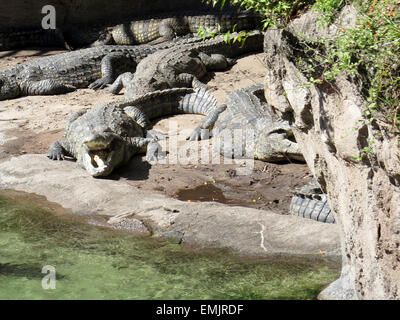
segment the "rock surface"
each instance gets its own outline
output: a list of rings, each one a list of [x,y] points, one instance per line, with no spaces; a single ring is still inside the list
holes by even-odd
[[[72,161],[54,162],[44,157],[50,144],[61,137],[66,122],[70,115],[79,110],[122,99],[122,97],[112,95],[106,90],[95,91],[88,89],[81,89],[64,95],[52,96],[33,96],[0,102],[0,188],[9,188],[39,194],[79,214],[89,215],[90,223],[141,232],[152,231],[155,235],[170,236],[179,241],[207,247],[230,248],[244,255],[266,256],[270,254],[303,255],[324,259],[340,260],[340,244],[337,226],[330,226],[305,219],[288,216],[292,190],[307,183],[311,177],[307,165],[298,163],[272,164],[259,161],[254,162],[253,172],[247,176],[237,175],[237,170],[243,167],[237,163],[210,163],[200,155],[188,163],[170,161],[151,166],[140,156],[133,158],[131,163],[107,179],[98,180],[90,177]],[[227,94],[237,89],[262,82],[265,74],[261,53],[240,58],[231,69],[211,75],[208,82],[219,103],[223,102]],[[199,115],[178,115],[158,120],[153,129],[166,133],[168,142],[177,140],[176,150],[167,142],[168,159],[180,158],[182,151],[188,150],[191,145],[185,138],[205,116]],[[54,54],[60,51],[26,51],[0,53],[0,68],[14,65],[40,56]],[[213,138],[199,143],[212,150]],[[208,188],[206,193],[197,191],[198,187]],[[204,200],[205,194],[209,202],[194,202]],[[191,201],[179,201],[170,197]],[[177,126],[176,132],[170,128]]]
[[[400,163],[400,145],[399,136],[391,136],[383,123],[375,121],[370,124],[360,124],[365,101],[359,92],[356,85],[343,76],[337,77],[334,88],[303,86],[308,81],[297,68],[290,56],[297,47],[296,37],[288,30],[271,30],[266,33],[265,42],[265,64],[268,69],[265,81],[265,93],[267,101],[279,115],[291,119],[296,140],[299,144],[309,167],[327,194],[329,203],[334,212],[341,233],[342,251],[342,276],[322,292],[319,298],[326,299],[400,299],[400,294]],[[314,38],[326,34],[335,34],[332,30],[325,32],[306,27],[316,22],[316,14],[309,13],[298,20],[288,29]],[[339,17],[346,17],[334,30],[355,22],[355,11],[347,6]],[[368,143],[369,139],[374,139],[373,152],[361,161],[353,160]]]
[[[174,238],[181,242],[193,243],[204,247],[219,248],[228,248],[240,254],[264,256],[273,255],[318,256],[322,254],[326,257],[336,259],[340,254],[340,244],[336,225],[325,224],[289,215],[280,215],[267,211],[241,207],[233,207],[222,204],[209,202],[195,202],[189,203],[170,198],[160,194],[140,190],[120,181],[100,179],[95,179],[87,175],[85,171],[77,167],[75,162],[68,161],[58,162],[49,161],[45,155],[22,155],[0,163],[0,186],[4,188],[45,195],[49,201],[56,202],[76,213],[88,215],[103,215],[111,217],[108,221],[112,226],[130,225],[144,227],[136,221],[141,220],[150,226],[154,236],[165,236]]]
[[[309,182],[311,175],[306,164],[300,163],[272,164],[256,160],[251,175],[238,175],[241,164],[234,161],[210,161],[212,154],[207,159],[202,152],[190,152],[197,142],[187,141],[186,138],[205,117],[201,115],[182,114],[160,119],[154,123],[154,129],[165,134],[168,140],[160,142],[168,153],[165,163],[152,166],[145,162],[143,154],[133,158],[130,164],[113,175],[110,179],[124,179],[126,183],[138,189],[161,193],[182,200],[203,201],[207,200],[271,211],[281,214],[288,214],[293,190]],[[74,113],[82,109],[88,110],[94,106],[120,100],[122,95],[113,95],[106,90],[81,89],[64,95],[44,96],[31,96],[0,102],[0,162],[15,156],[25,154],[47,154],[50,144],[61,138],[68,118]],[[266,71],[262,61],[263,53],[239,57],[234,67],[222,72],[211,73],[207,83],[212,87],[211,91],[219,103],[223,103],[227,95],[233,91],[250,85],[263,82]],[[21,50],[23,51],[0,52],[0,68],[11,66],[40,57],[60,53],[60,51]],[[198,147],[213,150],[215,139],[200,141]],[[188,159],[185,151],[189,151]]]

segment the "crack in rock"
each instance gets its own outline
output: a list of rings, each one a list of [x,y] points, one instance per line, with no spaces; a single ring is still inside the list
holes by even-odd
[[[188,231],[189,231],[191,226],[192,226],[192,224],[196,221],[199,214],[200,213],[196,212],[196,216],[194,217],[193,221],[189,223],[187,227],[182,233],[182,235],[178,242],[178,244],[182,244],[184,242],[184,238],[187,230]]]
[[[254,232],[260,234],[261,239],[260,246],[265,252],[268,252],[269,251],[265,246],[264,244],[265,242],[264,232],[266,228],[262,223],[258,222],[259,226],[260,224],[261,229],[262,230],[258,232]]]

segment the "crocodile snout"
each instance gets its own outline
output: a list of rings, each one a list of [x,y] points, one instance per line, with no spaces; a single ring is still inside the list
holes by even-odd
[[[84,140],[84,143],[88,149],[93,151],[96,150],[100,150],[108,148],[110,146],[114,139],[118,138],[118,136],[112,133],[108,132],[103,132],[105,133],[96,133],[89,136]]]
[[[102,133],[93,134],[87,137],[84,141],[85,149],[85,153],[83,156],[83,164],[85,168],[91,175],[95,177],[108,175],[118,163],[118,159],[116,159],[116,155],[122,150],[115,150],[118,149],[118,142],[120,139],[117,135],[109,132]]]

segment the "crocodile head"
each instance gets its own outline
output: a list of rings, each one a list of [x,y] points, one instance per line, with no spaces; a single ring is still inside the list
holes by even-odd
[[[299,146],[296,142],[292,131],[287,123],[283,122],[281,125],[277,124],[270,130],[265,130],[260,133],[256,141],[254,153],[255,158],[259,160],[271,162],[278,162],[288,160],[304,161],[304,158]]]
[[[20,88],[18,84],[10,78],[6,78],[5,76],[0,76],[0,101],[3,100],[17,98],[20,94]]]
[[[117,167],[123,163],[125,158],[125,143],[119,135],[111,132],[102,132],[98,133],[92,134],[84,139],[82,147],[77,157],[77,160],[80,166],[84,168],[88,173],[94,177],[107,176]]]

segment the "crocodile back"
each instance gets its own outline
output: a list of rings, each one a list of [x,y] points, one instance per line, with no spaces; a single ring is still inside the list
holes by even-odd
[[[243,30],[250,30],[258,28],[260,25],[259,21],[262,20],[257,15],[250,13],[238,13],[233,11],[231,12],[220,13],[192,12],[180,13],[168,16],[162,16],[144,19],[138,19],[120,24],[113,27],[111,32],[115,43],[122,45],[137,44],[148,43],[162,36],[172,39],[176,36],[181,36],[190,33],[197,33],[199,28],[216,31],[219,25],[220,32],[224,33],[235,28],[236,31]]]
[[[239,14],[236,12],[224,12],[226,13],[203,15],[188,15],[186,19],[191,33],[196,33],[200,27],[201,28],[217,29],[219,24],[220,32],[224,33],[230,30],[231,32],[235,27],[235,31],[246,30],[258,29],[260,25],[261,18],[255,14],[249,13],[245,13]]]
[[[262,52],[263,48],[263,43],[264,35],[262,31],[255,30],[247,34],[246,40],[243,45],[237,41],[234,42],[235,37],[240,35],[237,33],[231,33],[231,40],[227,42],[223,35],[219,35],[213,38],[207,39],[204,41],[186,44],[182,44],[189,50],[197,50],[207,54],[221,54],[229,58],[235,58],[241,55],[253,52]]]
[[[257,123],[261,121],[266,122],[272,117],[271,112],[268,106],[265,102],[262,96],[264,88],[262,84],[258,84],[234,91],[227,96],[226,103],[228,106],[227,110],[220,116],[215,126],[218,130],[223,130],[227,128],[232,129],[242,128],[249,126],[255,130],[257,127]]]
[[[7,68],[0,71],[0,76],[13,77],[25,82],[36,81],[47,79],[55,80],[60,83],[74,86],[80,88],[86,87],[91,83],[101,77],[101,61],[107,55],[117,53],[124,55],[126,58],[126,65],[120,66],[121,70],[116,70],[116,73],[134,69],[137,63],[147,56],[159,50],[167,49],[177,44],[190,43],[197,40],[184,39],[179,41],[151,46],[151,45],[126,46],[108,45],[88,48],[39,58],[14,67]]]
[[[220,116],[215,124],[215,134],[219,136],[221,142],[219,146],[220,150],[224,155],[228,155],[234,152],[235,157],[250,156],[263,161],[274,162],[284,161],[290,159],[304,161],[301,151],[294,139],[292,131],[288,122],[277,117],[265,101],[263,85],[259,84],[241,89],[233,92],[229,94],[226,100],[227,109]]]

